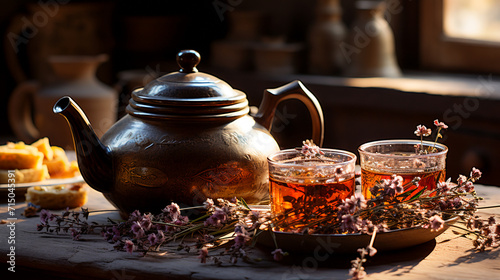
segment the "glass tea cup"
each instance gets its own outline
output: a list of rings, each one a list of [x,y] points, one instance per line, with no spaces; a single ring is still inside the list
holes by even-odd
[[[270,185],[270,193],[271,211],[274,216],[278,217],[275,228],[280,231],[301,231],[319,219],[333,215],[333,211],[342,200],[352,196],[355,190],[355,169],[356,155],[346,151],[321,148],[322,155],[307,157],[297,150],[293,149],[283,150],[273,154],[268,157]]]
[[[367,200],[372,197],[370,189],[383,179],[390,179],[393,174],[403,177],[404,192],[414,190],[409,197],[414,195],[425,189],[423,195],[430,196],[434,195],[438,182],[445,182],[447,146],[441,144],[427,141],[413,140],[383,140],[366,143],[360,146],[358,150],[360,156],[361,174],[361,185],[362,193]],[[418,184],[409,184],[416,177],[420,177]]]

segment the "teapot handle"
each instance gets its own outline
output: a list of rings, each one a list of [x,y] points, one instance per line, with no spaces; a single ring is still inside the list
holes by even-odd
[[[266,89],[261,103],[257,112],[254,116],[255,121],[263,126],[267,129],[270,130],[272,126],[272,121],[274,117],[275,111],[279,103],[282,101],[290,99],[297,99],[305,104],[310,114],[312,122],[312,139],[317,145],[321,147],[323,143],[324,133],[324,122],[323,113],[319,102],[313,94],[299,81],[294,81],[280,87],[272,89]]]
[[[40,134],[33,121],[32,110],[35,95],[39,88],[39,84],[34,81],[26,81],[17,86],[11,95],[8,106],[8,116],[10,125],[16,137],[25,142],[30,143],[38,139]]]

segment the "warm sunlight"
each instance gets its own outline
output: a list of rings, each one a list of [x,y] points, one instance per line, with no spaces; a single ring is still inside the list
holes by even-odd
[[[475,1],[463,0],[444,0],[444,33],[451,37],[487,41],[500,42],[500,0],[479,0]]]

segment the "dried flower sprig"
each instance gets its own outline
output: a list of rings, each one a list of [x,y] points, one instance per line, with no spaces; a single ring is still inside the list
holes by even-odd
[[[434,140],[434,144],[432,147],[428,147],[427,149],[424,148],[423,141],[424,137],[430,136],[432,133],[432,129],[428,128],[424,125],[418,125],[416,130],[414,132],[415,135],[419,137],[421,142],[420,145],[416,145],[415,148],[417,154],[428,154],[436,152],[436,145],[439,139],[439,138],[443,138],[441,131],[442,129],[446,129],[449,127],[443,122],[439,122],[439,120],[435,119],[433,123],[437,128],[436,136]]]
[[[306,140],[304,141],[303,142],[303,146],[300,148],[296,148],[296,150],[300,151],[300,152],[304,157],[309,159],[314,157],[318,157],[325,154],[323,153],[325,152],[321,151],[320,147],[315,144],[314,144],[313,140]]]
[[[372,235],[370,241],[369,245],[365,248],[361,248],[357,251],[360,255],[360,257],[356,258],[357,259],[351,261],[352,266],[350,270],[349,271],[349,276],[350,274],[352,280],[364,279],[363,278],[367,275],[363,265],[366,261],[366,257],[367,255],[371,257],[373,257],[377,252],[377,251],[373,246],[374,241],[376,236],[377,230],[374,230],[371,235]]]
[[[202,206],[181,209],[176,203],[172,203],[164,208],[160,214],[141,213],[137,210],[130,214],[126,221],[108,220],[108,223],[102,224],[87,221],[90,213],[99,211],[89,211],[83,207],[80,211],[72,211],[66,210],[61,216],[42,209],[40,213],[40,219],[41,223],[37,225],[37,231],[45,230],[50,233],[70,233],[74,240],[80,240],[82,235],[87,234],[100,232],[104,239],[113,245],[115,249],[122,250],[132,253],[137,252],[141,255],[145,255],[149,252],[158,251],[174,241],[177,251],[182,250],[187,252],[198,251],[200,260],[203,264],[209,259],[213,260],[215,264],[221,264],[220,255],[229,256],[229,261],[234,264],[240,259],[247,262],[252,261],[246,251],[250,247],[255,235],[265,229],[272,219],[269,211],[254,211],[242,200],[235,199],[231,200],[219,199],[215,200],[207,199]],[[182,215],[182,211],[197,207],[205,213],[199,217],[190,221],[187,216]],[[226,250],[218,256],[210,256],[209,250],[225,245]],[[277,247],[272,253],[277,261],[287,254]]]
[[[309,211],[303,201],[298,200],[292,203],[292,208],[282,215],[273,216],[267,211],[254,211],[242,200],[207,199],[203,206],[198,207],[205,213],[198,218],[190,220],[182,214],[184,210],[174,203],[164,208],[160,214],[142,213],[134,211],[126,221],[109,220],[105,225],[87,221],[91,212],[84,208],[81,212],[66,211],[61,215],[55,215],[43,209],[40,213],[41,222],[37,229],[53,233],[67,232],[76,240],[80,240],[84,234],[97,233],[99,228],[105,240],[113,244],[116,249],[133,253],[138,251],[141,255],[163,249],[172,250],[171,242],[175,241],[175,250],[198,253],[198,257],[202,263],[212,260],[214,264],[221,265],[223,256],[229,257],[229,263],[235,263],[239,261],[252,262],[248,251],[256,241],[261,232],[276,227],[289,229],[303,234],[326,233],[357,233],[370,234],[372,238],[368,247],[359,250],[360,258],[353,261],[350,274],[353,279],[361,279],[367,274],[362,265],[368,256],[373,256],[376,252],[373,243],[377,233],[399,228],[420,227],[436,230],[442,229],[450,217],[459,217],[466,227],[459,227],[462,235],[473,239],[473,247],[479,250],[500,246],[500,223],[493,217],[483,220],[475,215],[480,199],[474,189],[474,184],[481,176],[481,172],[474,167],[468,177],[460,175],[456,184],[449,181],[439,183],[433,196],[426,196],[423,192],[405,191],[400,177],[395,175],[388,180],[382,180],[371,190],[373,197],[367,200],[359,192],[337,204],[320,203],[322,207]],[[280,261],[288,254],[279,248],[275,238],[276,249],[271,252],[274,259]],[[222,254],[211,254],[211,251],[220,247],[226,248]],[[292,224],[285,218],[291,214],[299,218]],[[417,179],[408,184],[418,184]]]
[[[53,233],[51,232],[59,233],[61,232],[70,233],[74,240],[79,240],[81,235],[95,232],[95,229],[100,228],[106,227],[106,225],[99,224],[95,222],[88,223],[88,217],[91,212],[86,208],[81,208],[81,212],[75,211],[70,211],[67,208],[61,215],[53,214],[49,211],[41,208],[40,215],[40,221],[41,223],[37,225],[37,230],[40,231],[44,229],[48,232]],[[37,207],[31,205],[27,207]],[[102,212],[100,211],[91,211],[94,212]]]

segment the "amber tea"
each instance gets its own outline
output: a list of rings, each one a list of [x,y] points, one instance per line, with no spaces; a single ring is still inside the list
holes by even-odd
[[[339,150],[327,149],[320,149],[324,153],[317,157],[306,157],[296,150],[283,150],[268,157],[270,182],[270,190],[271,210],[274,215],[278,217],[278,223],[274,225],[278,231],[303,231],[308,224],[312,224],[319,219],[334,215],[332,212],[341,201],[353,195],[355,190],[354,175],[356,156],[351,153]]]
[[[371,198],[370,189],[383,179],[390,179],[393,174],[403,177],[403,185],[407,185],[416,177],[421,178],[417,185],[413,184],[405,187],[405,191],[414,190],[409,197],[418,193],[425,188],[423,195],[428,196],[434,195],[438,182],[445,181],[446,156],[448,148],[441,144],[432,142],[415,140],[386,140],[367,143],[360,146],[358,150],[360,154],[361,176],[362,193],[367,198]],[[431,151],[424,153],[419,151]]]
[[[405,186],[405,192],[408,191],[413,190],[409,197],[411,197],[416,194],[425,188],[424,194],[430,196],[435,195],[435,191],[438,183],[439,182],[445,181],[445,169],[430,172],[426,172],[405,174],[396,174],[403,178],[403,186]],[[387,173],[362,169],[361,170],[361,177],[362,193],[366,199],[372,198],[370,190],[377,182],[380,182],[385,179],[385,180],[390,179],[392,175],[391,173]],[[415,177],[419,177],[420,181],[418,182],[418,186],[414,184],[410,184]]]
[[[355,184],[354,177],[342,181],[330,183],[304,183],[282,182],[270,178],[270,194],[272,210],[273,213],[280,213],[286,215],[283,224],[276,225],[278,230],[290,230],[304,228],[308,225],[303,221],[310,221],[312,217],[317,218],[326,217],[328,214],[328,209],[334,209],[343,199],[353,196],[355,189]]]

